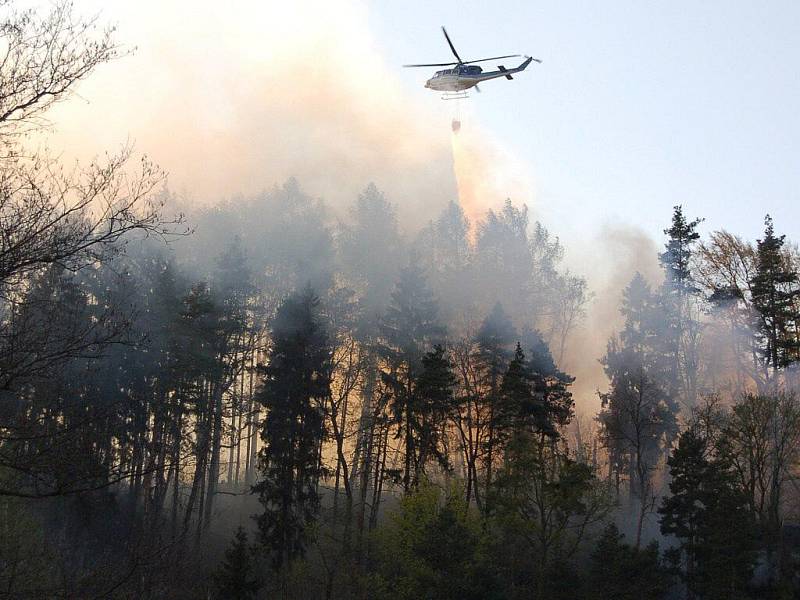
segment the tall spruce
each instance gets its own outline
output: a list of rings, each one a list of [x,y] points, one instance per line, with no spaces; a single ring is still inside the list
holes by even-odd
[[[455,406],[454,390],[456,383],[453,364],[442,345],[437,344],[432,351],[426,353],[422,360],[422,370],[417,380],[416,406],[414,412],[416,436],[418,445],[414,474],[414,481],[419,481],[427,463],[433,458],[446,470],[450,468],[446,442],[448,417],[453,413]]]
[[[312,290],[308,289],[287,298],[279,309],[272,324],[272,343],[266,366],[263,370],[264,380],[256,398],[266,411],[261,436],[264,445],[259,455],[259,466],[263,479],[254,488],[265,511],[257,518],[262,542],[272,551],[272,565],[277,569],[304,555],[309,539],[311,526],[317,518],[320,501],[317,484],[324,471],[321,461],[321,446],[325,433],[322,405],[330,393],[331,377],[331,357],[327,333],[320,317],[319,300]]]
[[[671,479],[669,487],[671,495],[664,499],[659,509],[662,533],[675,536],[680,542],[676,552],[672,552],[673,562],[682,566],[682,571],[689,593],[707,599],[743,598],[755,564],[754,528],[753,515],[748,509],[746,496],[735,482],[735,477],[730,464],[723,455],[717,455],[705,437],[692,427],[681,434],[677,446],[668,462]]]
[[[465,496],[468,503],[474,499],[480,509],[484,508],[483,495],[491,485],[495,462],[499,455],[497,432],[495,427],[500,408],[500,386],[513,352],[513,345],[518,336],[512,322],[498,302],[485,318],[476,334],[453,345],[453,355],[456,362],[459,382],[457,409],[452,416],[460,441],[467,476]],[[485,483],[483,490],[479,488],[482,478]]]
[[[703,219],[698,218],[691,221],[687,220],[683,212],[682,206],[678,205],[674,207],[671,227],[664,230],[664,234],[668,236],[668,240],[665,246],[665,252],[659,255],[659,260],[665,271],[666,280],[670,290],[678,294],[686,294],[695,292],[696,288],[692,276],[690,267],[693,254],[693,246],[699,240],[700,236],[696,229]]]
[[[546,360],[550,357],[549,351],[543,341],[534,332],[533,337],[540,342],[539,352],[532,351],[532,360],[527,359],[521,343],[517,344],[515,352],[503,377],[500,389],[500,409],[496,414],[496,428],[499,440],[506,444],[510,442],[516,437],[532,434],[553,440],[559,436],[561,427],[565,425],[571,420],[574,402],[568,388],[574,379],[557,370],[551,361]]]
[[[544,433],[551,436],[556,434],[555,424],[551,422],[546,399],[542,393],[540,377],[530,367],[520,344],[518,343],[513,357],[509,364],[501,385],[502,408],[497,421],[497,428],[501,433],[501,438],[505,441],[517,434],[529,432]]]
[[[624,542],[624,535],[620,534],[617,526],[612,523],[605,528],[597,541],[595,549],[591,556],[587,585],[587,597],[594,600],[655,600],[665,597],[670,587],[670,577],[660,558],[658,543],[653,541],[645,549],[637,549]]]
[[[670,447],[677,432],[676,405],[670,393],[669,377],[659,335],[661,323],[657,300],[642,276],[638,272],[624,292],[622,313],[626,321],[623,330],[609,341],[606,354],[601,360],[610,383],[608,392],[600,394],[602,408],[598,418],[601,425],[601,437],[609,453],[609,477],[613,478],[618,494],[621,479],[626,472],[629,482],[629,501],[638,511],[636,546],[640,544],[645,519],[654,507],[656,495],[653,485],[653,476],[661,458]]]
[[[248,535],[240,525],[236,532],[234,538],[229,547],[225,552],[225,558],[215,574],[214,579],[219,597],[226,600],[249,600],[255,597],[262,586],[255,574],[255,565],[251,550],[248,543]]]
[[[574,402],[570,388],[575,378],[559,369],[553,357],[549,346],[542,336],[537,330],[525,329],[521,337],[521,344],[527,353],[527,360],[529,368],[535,375],[535,386],[534,391],[545,400],[547,415],[547,419],[552,427],[559,428],[567,425],[574,415]]]
[[[663,231],[668,236],[664,252],[659,255],[659,261],[665,273],[665,278],[660,290],[660,300],[664,324],[661,335],[669,377],[670,393],[675,397],[680,397],[689,406],[694,406],[698,392],[699,350],[700,325],[698,308],[695,302],[699,291],[691,272],[694,249],[700,237],[696,229],[703,219],[687,220],[681,205],[674,207],[671,227]]]
[[[756,329],[766,364],[776,371],[786,367],[800,358],[800,341],[798,337],[798,323],[800,323],[800,313],[798,309],[798,297],[800,297],[800,284],[797,271],[792,267],[784,251],[785,235],[776,236],[772,219],[768,214],[765,219],[765,228],[764,237],[757,241],[756,270],[750,282],[753,304],[758,316]]]
[[[397,429],[397,436],[402,439],[403,457],[402,485],[407,492],[415,483],[415,474],[420,450],[416,426],[419,416],[417,381],[422,369],[422,359],[428,349],[445,336],[445,330],[438,320],[438,305],[421,268],[413,263],[402,270],[385,317],[381,325],[381,341],[379,350],[384,366],[381,378],[389,394],[391,418]]]

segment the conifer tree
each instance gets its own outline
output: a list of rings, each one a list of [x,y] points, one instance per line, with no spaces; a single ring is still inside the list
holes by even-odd
[[[529,329],[523,332],[521,339],[521,345],[527,352],[527,359],[529,368],[535,375],[536,386],[534,391],[545,399],[548,420],[554,427],[561,427],[567,424],[573,417],[574,400],[569,389],[575,378],[559,369],[555,362],[549,347],[539,332],[535,330]]]
[[[696,400],[698,383],[700,324],[695,300],[698,290],[690,270],[694,248],[700,237],[696,229],[703,219],[687,220],[680,205],[674,207],[671,227],[663,231],[668,237],[664,252],[659,255],[659,260],[665,272],[665,278],[660,290],[659,298],[663,319],[660,338],[664,349],[670,394],[674,397],[681,396],[688,406],[693,406]]]
[[[414,426],[419,448],[416,459],[414,481],[418,482],[427,462],[434,457],[445,469],[449,468],[449,461],[445,444],[447,419],[455,409],[454,389],[456,382],[452,363],[442,345],[437,344],[431,352],[426,353],[422,360],[422,371],[416,383],[416,406],[414,412],[415,421]]]
[[[540,432],[552,436],[556,434],[555,425],[550,420],[546,399],[540,386],[540,378],[530,368],[520,343],[518,343],[513,357],[509,364],[501,385],[502,407],[498,421],[498,429],[506,439],[516,433],[530,432]]]
[[[272,551],[272,565],[277,569],[304,554],[319,507],[318,480],[324,473],[320,458],[321,443],[325,434],[322,404],[330,393],[331,373],[331,359],[327,334],[319,315],[319,300],[312,290],[307,289],[286,299],[278,311],[272,325],[272,345],[264,372],[264,381],[256,399],[267,410],[261,434],[264,445],[259,455],[259,468],[264,478],[254,488],[265,511],[257,517],[262,542]]]
[[[215,574],[214,578],[219,598],[226,600],[249,600],[255,597],[262,586],[254,574],[255,566],[251,550],[248,544],[248,537],[243,527],[239,526],[229,547],[225,552],[225,559]]]
[[[487,491],[491,486],[497,449],[501,441],[502,432],[497,428],[502,418],[501,389],[503,378],[513,354],[513,343],[518,338],[516,329],[499,301],[484,320],[476,336],[477,350],[475,354],[479,373],[478,384],[481,389],[474,394],[480,397],[480,401],[476,403],[473,419],[477,420],[476,437],[482,442],[483,460],[485,468],[486,487]],[[474,473],[476,489],[477,494],[477,473]],[[485,435],[481,435],[481,429],[485,429]]]
[[[626,318],[625,326],[619,336],[611,339],[602,362],[610,382],[609,392],[600,394],[602,409],[598,417],[602,428],[601,434],[609,455],[609,476],[614,478],[618,491],[621,474],[628,472],[631,505],[638,500],[638,518],[636,544],[638,548],[645,518],[655,505],[655,494],[652,488],[652,476],[663,454],[670,446],[677,430],[675,399],[670,395],[669,377],[659,337],[659,316],[656,299],[641,275],[637,273],[624,293],[622,313]]]
[[[656,600],[664,597],[669,589],[670,577],[660,559],[658,543],[654,541],[641,551],[625,543],[624,536],[619,531],[616,525],[612,523],[604,529],[591,556],[588,577],[587,594],[589,598],[600,600]]]
[[[404,489],[408,491],[414,483],[414,474],[420,451],[415,425],[418,421],[418,398],[417,381],[422,369],[422,358],[429,347],[444,337],[445,329],[438,321],[438,305],[420,267],[413,263],[402,270],[385,318],[381,325],[381,340],[379,351],[385,367],[381,377],[389,392],[392,421],[397,427],[397,436],[403,439],[404,461],[402,480]]]
[[[350,222],[342,225],[338,243],[341,256],[350,285],[360,292],[360,300],[367,316],[372,318],[377,314],[382,314],[391,298],[392,287],[401,265],[404,254],[404,243],[398,227],[396,208],[374,184],[370,183],[349,209]]]
[[[663,499],[660,509],[662,533],[673,535],[680,540],[676,562],[682,562],[685,581],[690,592],[705,598],[721,599],[741,597],[750,579],[755,562],[753,517],[748,509],[746,495],[737,486],[730,466],[724,456],[716,456],[705,437],[691,428],[681,434],[676,448],[668,461],[671,479],[669,487],[671,495]]]
[[[665,252],[659,255],[659,260],[665,271],[667,289],[671,292],[682,295],[696,292],[690,268],[693,251],[693,245],[699,240],[700,234],[695,229],[704,219],[687,220],[683,212],[682,206],[678,205],[674,207],[671,227],[664,230],[664,234],[668,236],[668,240],[665,246]]]
[[[756,271],[750,282],[753,305],[758,314],[756,326],[766,364],[776,371],[798,360],[800,356],[800,342],[797,329],[800,318],[798,311],[797,301],[800,296],[800,284],[797,273],[790,265],[784,252],[785,235],[776,236],[772,219],[768,214],[765,219],[765,230],[763,239],[757,241]]]
[[[500,409],[496,414],[496,427],[499,439],[506,444],[519,437],[524,438],[533,434],[543,442],[547,439],[552,440],[559,436],[559,428],[567,424],[572,417],[573,401],[571,393],[568,389],[573,379],[569,376],[558,371],[552,362],[548,363],[549,351],[543,341],[534,332],[533,337],[540,342],[539,351],[533,353],[534,362],[527,359],[520,343],[518,343],[513,357],[503,377],[500,392],[501,396]]]

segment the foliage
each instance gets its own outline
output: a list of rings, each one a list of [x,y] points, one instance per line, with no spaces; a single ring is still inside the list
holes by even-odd
[[[797,273],[791,266],[783,249],[785,236],[775,236],[772,218],[768,215],[765,219],[765,230],[763,239],[757,241],[756,269],[750,282],[753,305],[759,317],[756,327],[760,338],[765,361],[775,370],[786,367],[800,357],[800,342],[797,338],[797,327],[800,320],[796,299],[800,296],[800,281]]]
[[[248,544],[248,536],[241,525],[237,530],[231,543],[225,554],[225,558],[215,575],[216,586],[219,597],[228,600],[249,600],[255,597],[261,587],[259,580],[255,576],[254,571],[255,567],[252,555],[252,550]]]
[[[615,478],[618,491],[621,476],[627,473],[631,501],[638,500],[637,547],[641,539],[644,520],[653,507],[656,495],[652,485],[653,475],[664,452],[670,445],[677,431],[676,404],[669,392],[669,371],[659,340],[660,314],[658,301],[641,275],[637,273],[623,294],[622,314],[626,317],[625,326],[618,338],[613,338],[609,341],[606,354],[602,360],[610,385],[609,391],[600,394],[602,409],[598,417],[603,442],[609,452],[609,471]]]
[[[706,438],[691,428],[681,434],[677,447],[668,461],[671,479],[670,486],[671,496],[664,499],[659,509],[662,533],[678,537],[685,581],[689,589],[703,598],[721,598],[744,597],[755,563],[754,528],[753,514],[748,510],[747,498],[742,489],[737,487],[731,466],[724,455],[715,455]]]
[[[438,318],[438,304],[429,287],[423,271],[417,264],[413,263],[402,270],[384,319],[381,324],[381,339],[378,351],[385,365],[380,377],[387,389],[392,422],[397,426],[396,437],[403,439],[404,463],[402,471],[403,486],[406,491],[417,484],[424,457],[431,448],[429,441],[420,439],[420,435],[426,435],[424,422],[430,415],[425,414],[427,408],[421,400],[418,381],[423,368],[423,358],[428,348],[442,339],[446,333]],[[450,367],[443,362],[443,352],[439,356],[437,368],[446,370]],[[433,366],[435,361],[429,356],[429,366]],[[431,372],[426,376],[432,384]]]
[[[595,598],[599,600],[657,600],[665,597],[670,587],[670,576],[660,558],[658,543],[654,541],[643,549],[639,549],[626,544],[616,525],[610,523],[603,531],[598,540],[592,553],[586,586],[588,598]]]
[[[498,475],[493,491],[493,519],[508,552],[523,551],[530,555],[532,569],[530,587],[533,597],[542,599],[553,597],[551,573],[564,567],[575,555],[591,528],[605,519],[613,505],[604,483],[597,479],[591,466],[573,459],[559,449],[556,443],[543,432],[535,433],[526,432],[515,435],[506,450],[504,464]]]
[[[284,301],[273,322],[272,345],[268,366],[264,370],[264,383],[256,399],[267,411],[261,434],[264,445],[259,455],[259,468],[264,477],[254,488],[265,511],[257,517],[262,542],[272,551],[273,566],[277,569],[304,555],[309,537],[309,528],[314,523],[319,506],[318,481],[325,471],[320,465],[319,452],[325,432],[320,404],[330,395],[330,352],[327,335],[318,313],[319,301],[312,290],[308,289]]]
[[[389,515],[386,522],[375,534],[378,581],[374,585],[384,591],[375,597],[396,598],[478,599],[498,597],[497,583],[489,568],[485,554],[484,533],[480,521],[463,501],[456,489],[443,493],[432,484],[421,485],[402,499],[397,510]]]

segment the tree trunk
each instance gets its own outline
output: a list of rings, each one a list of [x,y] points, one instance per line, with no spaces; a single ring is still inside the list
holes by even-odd
[[[223,414],[223,387],[220,385],[215,385],[211,393],[213,414],[212,435],[211,456],[205,504],[205,509],[203,520],[206,527],[210,524],[216,492],[217,492],[220,469]]]

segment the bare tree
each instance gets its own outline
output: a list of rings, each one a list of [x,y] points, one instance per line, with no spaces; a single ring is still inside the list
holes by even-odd
[[[0,1],[0,37],[4,51],[0,56],[0,367],[0,389],[8,390],[19,381],[43,373],[51,365],[79,354],[114,336],[114,330],[96,335],[79,332],[51,346],[50,354],[40,352],[41,347],[17,319],[12,330],[11,323],[33,275],[51,266],[77,271],[120,252],[132,232],[164,237],[175,233],[173,226],[183,219],[166,220],[161,216],[166,194],[157,193],[164,180],[163,172],[144,156],[133,169],[133,151],[129,145],[86,166],[67,168],[43,152],[28,153],[23,145],[23,135],[46,124],[46,111],[55,103],[67,97],[72,88],[98,66],[122,54],[113,37],[113,28],[98,30],[96,20],[77,17],[70,2],[57,2],[46,15],[33,10],[15,12],[12,1]]]
[[[709,298],[712,306],[712,330],[708,343],[713,344],[716,350],[705,354],[715,357],[716,363],[725,359],[730,348],[731,365],[717,365],[717,369],[712,369],[712,384],[718,385],[722,382],[716,380],[730,376],[734,378],[733,385],[735,393],[742,393],[753,388],[765,390],[769,379],[769,373],[760,357],[751,328],[756,318],[751,299],[750,282],[755,272],[755,250],[751,244],[725,230],[712,232],[709,240],[700,244],[696,259],[695,271],[698,283]]]
[[[723,430],[724,438],[729,447],[733,466],[743,488],[747,491],[752,510],[763,528],[771,535],[776,535],[782,524],[782,510],[786,497],[787,484],[797,481],[796,467],[800,456],[800,404],[793,394],[780,394],[773,396],[747,394],[733,408],[725,421]]]
[[[114,476],[98,479],[93,473],[54,485],[41,464],[18,464],[8,448],[25,443],[25,428],[14,419],[25,414],[26,383],[45,379],[76,358],[97,359],[111,343],[125,341],[131,318],[110,295],[104,298],[101,291],[82,290],[80,303],[69,305],[59,294],[35,293],[40,282],[47,282],[44,289],[63,290],[70,273],[103,265],[121,253],[134,234],[167,238],[176,234],[183,217],[164,219],[164,173],[146,157],[135,159],[131,145],[84,165],[67,167],[43,151],[30,151],[25,144],[28,134],[47,125],[47,109],[69,97],[70,91],[100,65],[127,53],[114,42],[113,28],[99,29],[96,18],[82,18],[68,1],[56,1],[47,13],[32,9],[19,12],[11,0],[0,0],[0,395],[0,435],[4,444],[2,466],[28,478],[35,485],[25,489],[2,489],[2,495],[58,495],[107,485],[133,475],[122,464],[112,471]],[[76,434],[61,428],[46,432],[58,449],[58,440]],[[63,311],[83,305],[87,306],[86,318],[71,318]]]

